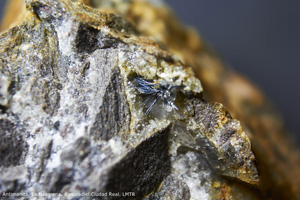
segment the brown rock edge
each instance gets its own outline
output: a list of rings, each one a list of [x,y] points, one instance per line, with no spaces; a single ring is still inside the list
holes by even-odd
[[[138,31],[144,35],[153,37],[159,42],[161,46],[166,46],[170,51],[176,55],[186,64],[192,67],[204,86],[205,96],[209,100],[221,102],[229,111],[233,117],[239,119],[251,141],[253,150],[256,157],[261,179],[260,189],[268,196],[275,199],[300,199],[300,162],[299,151],[289,137],[278,114],[274,110],[269,102],[259,89],[242,76],[234,72],[227,69],[222,62],[204,43],[194,30],[181,25],[168,8],[164,7],[154,7],[146,2],[140,1],[135,1],[125,14],[115,9],[115,11],[136,25]],[[10,2],[2,22],[1,30],[7,29],[10,25],[18,23],[23,19],[25,9],[23,0],[15,0]],[[222,197],[226,198],[226,190],[228,190],[228,186],[215,185],[225,194]],[[87,4],[95,5],[94,0],[83,2]]]

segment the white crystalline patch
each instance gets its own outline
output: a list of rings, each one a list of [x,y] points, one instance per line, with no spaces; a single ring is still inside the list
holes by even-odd
[[[29,148],[28,151],[28,155],[30,155],[31,152],[33,152],[33,148],[36,142],[35,143],[35,139],[31,138],[30,138],[26,140],[27,143]],[[27,156],[25,160],[25,161],[24,165],[26,166],[30,166],[30,167],[34,165],[35,164],[35,160],[32,156]]]
[[[57,34],[59,43],[59,49],[61,53],[65,56],[69,56],[73,54],[72,44],[74,44],[75,36],[72,36],[71,32],[77,32],[75,31],[77,28],[78,24],[73,23],[73,20],[67,19],[64,22],[64,26],[58,26],[57,30]]]
[[[0,104],[2,105],[6,105],[8,103],[10,96],[8,92],[8,88],[10,84],[10,78],[4,75],[1,75],[0,78]]]
[[[200,171],[194,163],[189,163],[189,158],[187,157],[191,157],[191,160],[195,159],[194,154],[193,152],[188,152],[184,157],[176,161],[172,161],[172,169],[179,179],[186,183],[188,186],[190,191],[191,199],[193,200],[197,200],[199,199],[204,200],[208,200],[210,199],[209,195],[207,191],[209,187],[209,185],[202,183],[205,182],[209,177],[209,172],[204,171]]]
[[[108,141],[108,143],[110,146],[112,150],[115,155],[120,155],[125,151],[125,147],[123,145],[122,141],[118,138],[114,139],[112,139]]]
[[[21,89],[17,91],[15,95],[13,96],[10,107],[13,113],[18,114],[19,117],[21,121],[27,119],[29,120],[26,120],[29,125],[31,130],[35,130],[35,128],[37,128],[38,123],[36,122],[41,122],[44,116],[44,115],[40,113],[45,113],[42,109],[40,105],[36,105],[36,103],[34,102],[30,93],[30,88],[34,80],[29,80],[23,84]]]
[[[185,82],[186,87],[185,90],[190,91],[192,91],[196,93],[199,93],[203,91],[202,84],[201,86],[200,80],[194,77],[189,77]]]
[[[101,33],[111,33],[111,31],[108,27],[104,26],[102,27],[101,28]]]
[[[176,156],[177,154],[177,150],[181,145],[181,144],[174,141],[172,141],[169,145],[169,154],[173,156]]]
[[[174,81],[174,78],[176,78],[176,82],[172,84],[179,85],[183,84],[185,87],[184,89],[188,91],[192,91],[198,93],[199,93],[202,91],[202,87],[200,82],[199,79],[196,78],[192,76],[186,71],[189,71],[185,69],[181,66],[177,66],[171,65],[168,63],[164,61],[161,62],[162,69],[158,70],[158,71],[157,75],[167,81],[172,82]]]
[[[19,50],[26,51],[30,48],[33,47],[33,44],[27,43],[23,43],[19,48],[21,49]]]
[[[48,162],[46,168],[47,169],[50,171],[52,171],[48,169],[53,169],[59,167],[61,163],[60,157],[60,153],[62,152],[57,153],[58,152],[54,153],[51,153],[51,155],[49,159],[48,158]]]
[[[163,71],[160,73],[158,73],[158,77],[159,76],[163,78],[168,81],[170,81],[174,78],[176,77],[180,77],[182,81],[182,78],[186,76],[187,76],[186,72],[184,71],[182,66],[173,66],[168,64],[167,62],[163,61],[161,63],[162,68],[163,66]]]
[[[143,74],[148,74],[150,77],[155,75],[157,70],[155,66],[156,66],[157,60],[154,56],[147,54],[146,54],[142,51],[136,51],[134,55],[135,57],[135,59],[137,59],[139,63],[140,64],[135,67],[138,67],[140,72]]]
[[[39,162],[40,162],[39,157],[40,159],[41,153],[41,149],[47,146],[47,145],[53,138],[53,137],[50,130],[48,130],[45,126],[45,130],[40,134],[37,134],[37,135],[26,140],[29,147],[28,153],[25,162],[25,166],[29,167],[36,166],[38,161]],[[56,153],[51,153],[51,157],[55,156]],[[62,139],[60,138],[59,140],[61,144],[62,143]],[[42,125],[40,124],[36,125],[42,127]],[[60,164],[58,164],[54,166],[58,166]],[[52,146],[52,150],[53,152],[53,148]],[[55,142],[52,143],[55,144]]]
[[[11,166],[8,168],[0,168],[0,173],[1,181],[15,181],[17,177],[17,179],[25,179],[27,174],[27,172],[24,166],[22,165],[18,166]],[[14,173],[12,177],[12,172]]]
[[[195,180],[194,176],[193,178],[188,177],[185,179],[187,184],[189,187],[191,196],[191,200],[200,200],[198,199],[204,200],[208,200],[210,199],[209,195],[206,190],[205,188],[201,188],[200,184],[202,183],[198,180]]]
[[[153,129],[151,130],[157,129],[161,129],[167,126],[170,122],[170,120],[160,120],[156,118],[154,120],[150,120],[149,129]]]
[[[153,78],[156,74],[157,59],[152,55],[148,54],[145,54],[145,52],[134,45],[130,45],[126,47],[125,46],[126,52],[120,50],[118,55],[118,59],[119,63],[118,64],[124,74],[125,75],[129,75],[130,71],[138,73],[140,75],[144,76],[148,78]],[[130,51],[127,50],[130,49]]]
[[[63,149],[68,147],[68,146],[72,144],[79,138],[83,136],[85,136],[85,126],[88,124],[84,124],[79,124],[73,128],[76,130],[76,136],[72,135],[66,138],[62,138],[58,131],[52,138],[53,139],[53,143],[51,156],[48,160],[47,167],[49,169],[53,169],[57,167],[61,164],[60,155]],[[65,124],[67,120],[69,122],[70,122],[69,119],[71,118],[63,120]],[[75,124],[75,122],[71,123],[74,124]],[[75,136],[77,139],[74,139]]]

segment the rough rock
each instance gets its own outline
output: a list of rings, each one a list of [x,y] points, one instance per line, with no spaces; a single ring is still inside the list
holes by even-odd
[[[142,34],[155,39],[162,47],[166,47],[184,63],[193,68],[196,76],[200,79],[204,89],[203,95],[205,99],[222,103],[232,116],[240,121],[244,130],[250,139],[260,173],[260,180],[259,189],[254,191],[254,193],[262,193],[265,195],[259,199],[300,199],[300,155],[299,147],[296,146],[289,133],[284,125],[284,120],[272,105],[272,103],[263,93],[258,87],[246,78],[227,66],[205,41],[194,29],[181,24],[167,6],[162,3],[154,5],[146,1],[134,1],[128,6],[119,6],[119,4],[107,3],[108,1],[91,0],[96,7],[107,6],[113,8],[113,10],[135,24],[136,29]],[[223,184],[217,183],[215,187],[223,189],[218,198],[232,198],[237,195],[236,199],[243,199],[236,193],[233,185]]]
[[[24,22],[0,34],[0,124],[1,128],[0,175],[0,193],[11,199],[16,198],[8,195],[17,193],[26,194],[18,198],[27,199],[26,195],[49,199],[49,195],[63,195],[56,198],[72,199],[76,198],[87,199],[143,199],[208,199],[223,195],[224,191],[231,189],[235,192],[224,192],[229,196],[235,194],[245,197],[252,195],[254,199],[261,195],[252,191],[259,182],[258,172],[256,168],[250,142],[237,119],[233,119],[220,103],[206,102],[202,97],[203,88],[200,81],[189,67],[154,38],[147,37],[133,24],[119,14],[95,9],[76,1],[68,0],[26,0],[27,13]],[[149,94],[159,100],[148,115],[145,111],[145,100],[149,99]],[[143,86],[144,92],[138,89],[135,77],[148,83]],[[122,1],[117,5],[134,8],[136,2]],[[156,91],[154,95],[149,93],[150,88]],[[163,98],[167,99],[168,103],[164,104]]]

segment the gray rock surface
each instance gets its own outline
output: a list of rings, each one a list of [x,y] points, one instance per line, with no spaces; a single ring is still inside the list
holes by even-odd
[[[0,34],[0,145],[0,194],[21,193],[31,196],[38,193],[37,199],[115,199],[191,199],[210,199],[210,188],[214,187],[215,180],[226,184],[228,178],[251,184],[258,184],[258,177],[249,140],[243,131],[238,121],[233,119],[221,104],[205,102],[201,97],[202,87],[200,82],[194,75],[190,68],[186,67],[177,57],[162,49],[152,40],[139,34],[131,24],[117,15],[97,11],[75,1],[45,0],[27,0],[27,16],[23,23]],[[149,106],[142,103],[150,96],[141,93],[137,88],[134,77],[138,77],[154,85],[156,90],[167,93],[169,86],[173,88],[171,92],[176,98],[170,99],[178,109],[164,103],[160,97],[149,114],[144,113]],[[134,192],[134,196],[124,196],[124,192]],[[58,197],[46,196],[52,193],[63,195]],[[8,196],[2,198],[13,199],[17,197]],[[109,192],[121,196],[113,197]],[[26,199],[24,195],[18,198]]]

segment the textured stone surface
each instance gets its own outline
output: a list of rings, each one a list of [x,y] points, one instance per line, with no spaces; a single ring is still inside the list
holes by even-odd
[[[158,5],[154,6],[144,1],[134,1],[134,3],[126,9],[117,6],[111,5],[117,12],[131,21],[136,25],[136,29],[142,34],[155,39],[161,46],[166,47],[186,64],[192,67],[196,75],[200,79],[204,89],[203,97],[208,100],[222,103],[234,118],[239,119],[246,133],[250,139],[260,173],[260,179],[259,190],[263,191],[265,198],[280,199],[300,199],[300,158],[299,149],[295,146],[283,124],[283,120],[273,107],[272,104],[257,87],[243,76],[226,67],[226,63],[222,62],[218,55],[214,54],[204,41],[194,30],[179,23],[172,13],[162,5]],[[224,191],[227,195],[236,190],[228,190],[228,188]],[[217,183],[218,187],[224,185],[228,187],[228,184],[221,184]],[[220,197],[232,198],[231,196],[222,196]],[[98,2],[98,0],[92,0],[92,2]]]
[[[22,192],[30,194],[42,192],[67,194],[101,192],[135,192],[133,199],[147,198],[152,199],[208,199],[218,196],[226,195],[233,198],[235,193],[243,197],[260,195],[260,191],[254,193],[249,185],[255,186],[259,181],[250,142],[238,120],[233,119],[221,104],[208,102],[202,99],[202,85],[188,66],[172,53],[154,37],[150,38],[128,20],[122,17],[120,10],[133,9],[130,13],[136,10],[152,8],[150,3],[139,4],[139,1],[121,1],[117,4],[104,0],[99,11],[76,1],[62,0],[26,0],[27,10],[25,20],[17,26],[0,34],[0,120],[1,132],[1,144],[0,192]],[[143,79],[156,86],[160,92],[170,92],[177,98],[171,99],[178,110],[159,101],[148,114],[144,113],[147,108],[142,102],[149,97],[136,88],[135,77]],[[161,3],[149,1],[154,6],[161,7]],[[65,195],[65,199],[73,199],[72,195]],[[117,5],[114,14],[110,13],[111,9]],[[242,186],[231,186],[237,182]],[[113,197],[102,197],[99,199],[110,199]],[[160,27],[158,22],[153,27]],[[83,198],[87,199],[95,197],[88,196]],[[116,199],[127,199],[121,196]]]

